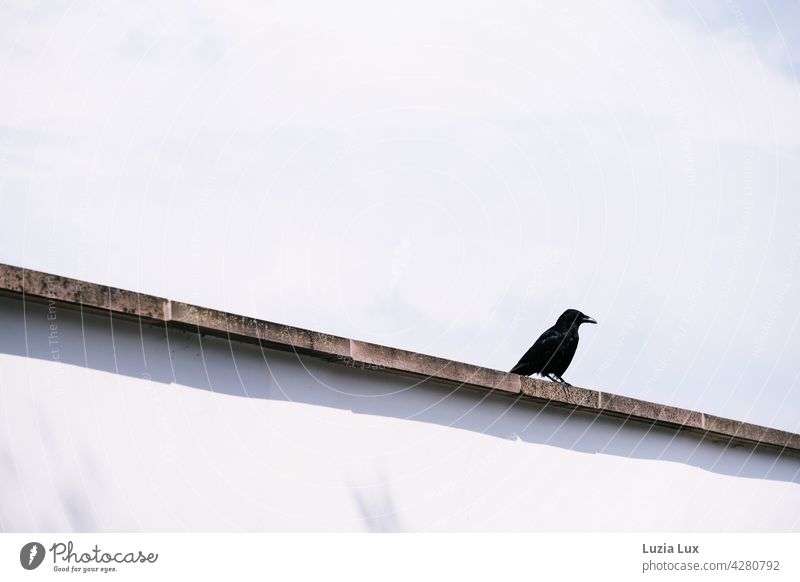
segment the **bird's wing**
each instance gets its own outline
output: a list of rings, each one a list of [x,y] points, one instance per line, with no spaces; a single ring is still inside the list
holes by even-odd
[[[540,372],[559,348],[564,338],[564,334],[552,328],[550,328],[542,334],[520,360],[510,371],[527,375]]]
[[[563,333],[556,352],[546,364],[545,373],[551,372],[559,376],[563,375],[569,366],[573,358],[577,348],[578,340],[577,334],[568,333],[564,335]]]

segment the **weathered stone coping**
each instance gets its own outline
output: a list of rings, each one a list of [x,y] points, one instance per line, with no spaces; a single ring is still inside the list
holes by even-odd
[[[154,296],[8,265],[0,264],[0,292],[18,296],[23,300],[53,300],[65,305],[109,313],[114,317],[131,318],[262,345],[269,348],[294,352],[368,370],[383,370],[456,385],[601,414],[701,433],[704,437],[736,444],[764,445],[800,453],[800,435],[771,428],[585,388],[568,386],[432,356],[224,312]]]

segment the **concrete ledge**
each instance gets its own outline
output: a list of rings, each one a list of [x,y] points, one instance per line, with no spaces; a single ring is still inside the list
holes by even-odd
[[[800,454],[800,435],[766,427],[594,390],[568,386],[427,355],[261,320],[120,289],[7,265],[0,264],[0,292],[18,297],[23,301],[52,300],[64,305],[105,312],[113,316],[139,319],[199,333],[259,344],[269,348],[294,352],[368,370],[382,370],[474,389],[606,415],[696,432],[706,437],[736,445],[764,445]]]
[[[441,380],[462,385],[500,391],[511,395],[520,394],[520,376],[469,364],[370,343],[354,340],[350,341],[352,361],[366,367],[410,373],[423,378]]]
[[[521,390],[524,395],[538,400],[542,400],[568,406],[585,408],[590,410],[599,411],[599,401],[600,393],[594,390],[571,386],[567,386],[557,383],[529,377],[521,377]]]
[[[256,342],[267,346],[310,354],[322,355],[334,358],[350,358],[350,340],[336,336],[214,310],[178,302],[170,302],[165,310],[169,315],[168,323],[202,333],[207,333]]]
[[[84,305],[109,311],[147,318],[164,320],[165,316],[164,309],[166,300],[153,296],[44,273],[0,264],[0,290],[47,299],[51,299],[74,304]]]
[[[600,397],[599,408],[604,411],[615,415],[647,418],[660,423],[695,429],[705,429],[704,422],[704,413],[663,405],[628,397],[606,393],[601,393]]]
[[[710,435],[718,435],[727,436],[735,441],[740,440],[767,444],[789,450],[800,451],[800,435],[793,433],[711,415],[704,414],[705,424],[704,429]]]

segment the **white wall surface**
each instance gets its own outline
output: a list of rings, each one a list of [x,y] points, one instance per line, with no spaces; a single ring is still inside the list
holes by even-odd
[[[7,531],[361,531],[496,530],[618,531],[641,530],[734,531],[800,531],[800,459],[767,449],[731,448],[680,432],[472,392],[380,372],[360,370],[244,344],[151,326],[55,307],[1,297],[0,312],[0,529]]]

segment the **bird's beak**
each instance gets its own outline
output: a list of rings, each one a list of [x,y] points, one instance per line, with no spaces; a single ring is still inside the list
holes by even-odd
[[[588,316],[584,316],[582,323],[586,323],[597,324],[597,321],[594,319]]]

